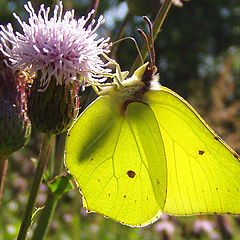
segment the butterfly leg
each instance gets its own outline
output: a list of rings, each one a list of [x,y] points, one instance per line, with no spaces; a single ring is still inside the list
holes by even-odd
[[[122,87],[122,83],[124,79],[128,74],[127,70],[126,72],[121,72],[121,69],[119,64],[114,60],[109,57],[104,53],[102,53],[102,56],[111,63],[115,65],[116,67],[116,75],[115,73],[116,78],[113,79],[117,81],[115,82],[121,87]]]
[[[104,87],[112,87],[117,88],[118,85],[115,83],[107,83],[105,84],[93,84],[91,85],[94,90],[96,93],[96,94],[100,96],[100,95],[104,95],[107,94],[104,90],[103,92]]]

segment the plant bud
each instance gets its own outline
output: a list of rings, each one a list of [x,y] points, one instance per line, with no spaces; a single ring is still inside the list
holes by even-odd
[[[31,133],[31,124],[28,118],[24,116],[25,115],[19,113],[17,106],[4,99],[0,99],[0,154],[1,158],[3,156],[7,158],[10,154],[16,151],[24,146],[28,143]]]
[[[1,53],[0,58],[0,155],[1,159],[3,158],[7,158],[10,154],[24,146],[28,143],[31,133],[31,125],[30,121],[27,116],[26,110],[27,104],[27,97],[25,92],[26,80],[25,76],[21,71],[13,72],[13,70],[5,64],[3,55]]]
[[[57,135],[68,130],[71,125],[76,117],[78,113],[79,108],[79,104],[78,89],[75,82],[70,82],[66,85],[63,81],[63,85],[56,85],[56,80],[53,75],[47,88],[43,92],[41,89],[41,83],[39,80],[41,77],[41,72],[39,71],[36,79],[33,83],[28,101],[28,114],[31,121],[37,130],[45,133]]]

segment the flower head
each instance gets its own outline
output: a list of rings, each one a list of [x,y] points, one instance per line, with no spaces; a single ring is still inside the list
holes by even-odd
[[[172,0],[173,4],[177,6],[182,7],[183,5],[181,1],[179,0]]]
[[[182,1],[184,0],[181,0],[172,0],[172,2],[175,6],[182,7],[183,5]],[[162,5],[164,2],[164,0],[161,0]],[[185,0],[185,1],[189,1],[187,0]]]
[[[179,7],[182,7],[183,5],[182,1],[184,0],[181,0],[172,0],[173,4]],[[189,1],[187,0],[185,0],[185,1]]]
[[[60,85],[75,81],[82,83],[78,76],[82,76],[84,80],[96,81],[96,76],[98,80],[105,80],[94,73],[106,73],[110,71],[99,56],[103,53],[109,52],[109,38],[106,39],[102,38],[97,39],[96,32],[105,19],[101,15],[97,21],[93,20],[87,25],[93,12],[92,10],[86,18],[82,17],[78,19],[74,19],[74,10],[67,11],[63,15],[63,6],[61,1],[54,7],[53,17],[49,18],[50,7],[45,9],[43,3],[37,15],[32,6],[31,2],[27,2],[24,6],[29,15],[28,23],[23,21],[14,13],[15,18],[17,19],[23,30],[23,34],[18,32],[14,33],[12,26],[9,22],[8,27],[1,26],[0,34],[2,37],[2,43],[0,47],[2,51],[8,57],[14,68],[19,69],[30,68],[32,72],[41,72],[40,87],[45,90],[53,76],[56,81],[56,85]]]
[[[197,219],[194,223],[193,230],[195,234],[199,235],[201,233],[207,233],[212,240],[216,240],[220,239],[220,234],[215,231],[215,226],[214,222],[210,221],[206,219]]]

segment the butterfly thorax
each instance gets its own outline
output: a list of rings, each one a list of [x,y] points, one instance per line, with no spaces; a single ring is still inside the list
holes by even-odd
[[[160,85],[158,81],[159,77],[157,73],[157,69],[154,65],[154,67],[150,67],[148,62],[138,68],[131,77],[126,79],[122,82],[122,86],[116,85],[107,88],[103,90],[103,95],[108,95],[113,101],[115,106],[120,109],[121,114],[125,114],[124,113],[128,105],[129,104],[133,102],[141,102],[145,104],[146,104],[143,100],[143,95],[147,92],[151,90],[156,89],[155,90],[160,88]]]

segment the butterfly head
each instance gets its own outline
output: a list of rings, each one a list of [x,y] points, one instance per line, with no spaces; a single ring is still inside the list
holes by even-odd
[[[152,25],[150,21],[146,16],[144,19],[148,24],[150,29],[151,51],[149,47],[148,38],[144,32],[139,28],[138,31],[144,39],[147,49],[149,57],[149,62],[144,63],[139,67],[135,71],[131,77],[127,78],[126,77],[128,73],[122,72],[119,65],[115,61],[110,59],[111,58],[105,57],[112,63],[116,66],[116,73],[111,76],[114,80],[114,84],[110,86],[106,86],[100,93],[102,95],[107,95],[111,97],[113,103],[117,103],[113,105],[117,107],[118,110],[120,104],[120,111],[122,115],[124,115],[128,105],[133,102],[140,102],[145,103],[143,99],[144,94],[152,90],[160,90],[159,78],[159,74],[157,72],[157,68],[155,65],[155,54],[153,36],[152,29]]]
[[[160,87],[159,78],[159,74],[157,72],[157,68],[156,66],[152,66],[148,63],[147,67],[146,67],[144,72],[141,77],[141,80],[144,84],[147,91],[151,89],[152,90],[158,90]]]

